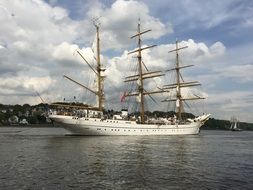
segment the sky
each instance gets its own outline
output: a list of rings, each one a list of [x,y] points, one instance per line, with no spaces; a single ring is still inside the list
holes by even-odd
[[[120,101],[120,97],[125,90],[127,86],[123,81],[128,74],[132,74],[135,67],[136,59],[133,55],[129,56],[128,52],[136,49],[136,41],[129,38],[136,33],[139,17],[142,30],[152,29],[152,31],[143,35],[142,46],[157,44],[155,48],[143,51],[143,59],[149,70],[167,70],[173,67],[175,60],[175,55],[167,52],[175,48],[175,41],[178,40],[180,47],[189,46],[180,52],[180,61],[183,65],[194,64],[195,66],[182,71],[185,80],[198,80],[202,85],[197,91],[207,99],[199,104],[202,112],[211,113],[213,118],[222,119],[229,119],[233,115],[238,116],[241,121],[253,122],[253,1],[249,0],[205,0],[161,0],[157,1],[149,0],[138,1],[134,0],[119,0],[115,1],[109,0],[77,0],[73,1],[65,0],[0,0],[0,104],[37,104],[42,102],[36,93],[40,93],[42,100],[49,103],[57,101],[73,101],[74,95],[78,101],[87,102],[95,100],[91,93],[63,78],[64,74],[88,86],[95,87],[93,75],[86,64],[76,53],[78,49],[93,66],[95,61],[93,54],[95,34],[94,19],[98,19],[100,27],[101,51],[101,61],[106,70],[105,90],[107,103],[106,108],[120,109],[124,106]],[[167,72],[165,77],[144,82],[148,89],[154,89],[168,83],[171,75]],[[166,111],[167,104],[154,104],[150,99],[147,104],[147,109]],[[196,90],[186,90],[186,94],[195,93]],[[158,100],[164,98],[158,96]]]

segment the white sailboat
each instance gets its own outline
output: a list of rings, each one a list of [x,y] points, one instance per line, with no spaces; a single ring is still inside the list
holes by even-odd
[[[232,118],[231,116],[230,124],[231,122],[230,130],[233,131],[241,131],[240,127],[239,129],[238,127],[239,123],[238,125],[239,121],[238,118],[234,116]]]
[[[51,113],[50,117],[55,126],[63,127],[73,134],[78,135],[181,135],[198,134],[201,126],[209,119],[210,114],[205,114],[201,116],[191,119],[182,120],[181,113],[183,109],[182,101],[202,98],[196,97],[188,99],[183,98],[181,94],[181,88],[199,85],[197,82],[181,82],[180,77],[180,69],[184,68],[189,66],[179,66],[178,57],[178,51],[184,48],[179,48],[176,42],[176,49],[171,51],[176,51],[177,59],[176,67],[172,70],[176,70],[177,74],[177,83],[164,86],[163,88],[156,91],[148,92],[144,89],[143,81],[147,79],[164,75],[160,71],[146,72],[143,71],[142,51],[149,48],[153,47],[155,46],[141,47],[141,36],[151,30],[141,31],[140,28],[140,23],[138,23],[138,33],[130,38],[138,38],[138,48],[128,54],[137,53],[138,63],[138,71],[136,75],[126,77],[125,82],[136,81],[137,85],[137,92],[129,92],[124,95],[127,97],[136,96],[139,102],[140,108],[140,117],[134,120],[129,118],[126,110],[122,111],[121,115],[115,115],[110,120],[103,115],[105,96],[104,97],[103,84],[105,78],[103,74],[104,70],[100,63],[100,50],[99,27],[96,23],[95,25],[97,34],[97,57],[96,55],[97,65],[96,69],[92,68],[79,51],[78,53],[90,67],[97,77],[97,92],[85,86],[66,76],[65,77],[86,89],[92,93],[97,97],[97,107],[63,104],[52,104],[55,106],[61,106],[68,108],[76,109],[76,114],[56,113],[58,112]],[[145,116],[144,96],[153,94],[164,93],[173,88],[177,90],[176,99],[167,99],[164,101],[175,101],[177,106],[177,116],[169,119],[164,118],[157,121],[151,119],[148,121]]]

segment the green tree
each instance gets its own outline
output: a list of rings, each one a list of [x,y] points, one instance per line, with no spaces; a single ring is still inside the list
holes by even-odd
[[[28,123],[33,124],[38,124],[38,121],[37,116],[31,116],[27,118]]]

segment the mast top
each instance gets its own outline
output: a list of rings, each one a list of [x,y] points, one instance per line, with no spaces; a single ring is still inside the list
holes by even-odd
[[[176,38],[176,48],[168,52],[169,53],[176,51],[177,52],[180,50],[187,48],[188,48],[188,46],[184,46],[179,48],[178,46],[178,42]]]
[[[100,15],[99,17],[93,18],[92,21],[93,25],[97,28],[99,27],[101,23],[100,24],[99,20],[101,17]]]

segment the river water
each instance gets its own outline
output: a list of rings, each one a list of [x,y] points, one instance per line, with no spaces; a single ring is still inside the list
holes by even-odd
[[[253,189],[253,132],[209,131],[201,131],[200,135],[178,136],[109,136],[95,137],[65,136],[66,131],[59,128],[18,128],[0,127],[0,189],[43,189],[47,190],[54,189]]]

